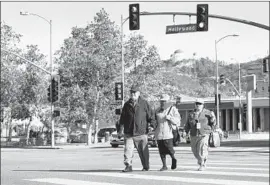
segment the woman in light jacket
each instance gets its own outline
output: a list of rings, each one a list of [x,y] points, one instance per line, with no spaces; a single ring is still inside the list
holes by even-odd
[[[174,155],[175,153],[174,149],[173,148],[173,137],[172,128],[176,126],[176,125],[180,125],[180,116],[178,111],[176,107],[174,106],[170,106],[168,102],[170,98],[168,94],[162,94],[160,100],[160,107],[157,109],[155,114],[156,118],[156,123],[157,123],[155,131],[155,136],[157,140],[160,155],[161,159],[163,165],[160,171],[163,171],[168,169],[166,163],[166,156],[168,153],[171,157],[172,161],[171,169],[176,169],[177,167],[177,161]]]

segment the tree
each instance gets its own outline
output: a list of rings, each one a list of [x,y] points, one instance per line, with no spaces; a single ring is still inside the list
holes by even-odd
[[[94,17],[94,21],[89,24],[84,28],[80,28],[74,27],[72,30],[72,37],[65,39],[63,47],[58,52],[59,57],[57,61],[59,65],[59,69],[61,77],[62,91],[68,92],[70,88],[74,88],[75,85],[82,93],[83,102],[84,106],[81,106],[82,110],[87,113],[88,135],[91,136],[91,129],[97,119],[101,119],[104,115],[103,108],[113,101],[113,93],[112,91],[114,82],[119,76],[121,64],[120,32],[114,23],[109,19],[109,15],[103,9]],[[68,105],[68,101],[72,101],[73,97],[68,97],[66,93],[61,98],[62,106],[66,107]],[[88,138],[88,144],[91,144],[91,137]],[[109,122],[107,120],[103,122]]]

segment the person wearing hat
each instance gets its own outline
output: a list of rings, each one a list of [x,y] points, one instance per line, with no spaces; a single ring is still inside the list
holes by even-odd
[[[142,171],[148,171],[150,167],[149,166],[149,159],[148,136],[148,123],[153,124],[155,123],[153,111],[150,107],[149,103],[140,96],[140,90],[139,86],[133,85],[130,90],[130,99],[124,104],[120,118],[120,127],[119,136],[124,135],[124,163],[126,167],[122,172],[132,172],[132,161],[134,153],[133,152],[135,146],[138,152],[143,167]]]
[[[206,162],[208,155],[208,146],[209,134],[210,134],[213,127],[215,126],[216,122],[215,114],[211,111],[207,109],[204,108],[204,101],[201,99],[196,99],[195,104],[195,109],[189,113],[187,121],[184,128],[186,133],[190,132],[191,144],[191,148],[193,153],[197,160],[197,162],[199,166],[198,170],[200,171],[204,170],[206,166]]]
[[[156,111],[155,115],[157,124],[155,130],[155,136],[157,140],[159,152],[161,159],[163,165],[160,171],[164,171],[168,169],[166,163],[166,154],[170,155],[172,160],[171,169],[176,169],[177,167],[177,161],[174,155],[175,153],[173,146],[173,129],[176,125],[180,125],[180,116],[178,111],[176,107],[172,105],[168,102],[170,99],[169,95],[165,94],[162,94],[160,98],[160,106]]]

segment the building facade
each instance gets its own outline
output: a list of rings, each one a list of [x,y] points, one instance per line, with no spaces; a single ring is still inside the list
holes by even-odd
[[[269,98],[263,97],[265,98],[252,98],[252,123],[248,123],[246,120],[247,111],[246,113],[243,107],[243,104],[246,104],[246,100],[244,99],[241,100],[242,107],[241,111],[242,115],[242,131],[247,131],[249,126],[248,124],[252,124],[252,132],[269,131],[269,115],[270,117],[269,108]],[[235,131],[239,130],[238,124],[239,122],[239,99],[227,99],[221,101],[219,109],[220,109],[220,122],[219,126],[222,130],[227,131]],[[183,102],[176,104],[176,105],[182,117],[181,126],[183,126],[186,122],[189,111],[193,110],[195,108],[193,100],[188,102]],[[205,99],[205,108],[209,109],[216,112],[216,109],[214,100],[209,100]]]

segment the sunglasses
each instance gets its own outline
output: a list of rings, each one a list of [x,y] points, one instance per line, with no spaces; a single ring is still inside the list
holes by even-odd
[[[199,102],[195,103],[197,105],[204,105],[201,103],[197,103]]]

